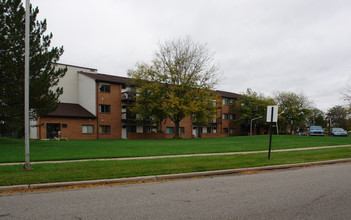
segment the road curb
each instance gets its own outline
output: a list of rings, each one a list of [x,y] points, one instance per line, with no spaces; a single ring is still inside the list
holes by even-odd
[[[191,178],[212,176],[223,175],[236,174],[251,171],[264,171],[295,168],[310,166],[324,165],[340,163],[344,163],[351,162],[351,158],[346,159],[342,159],[323,161],[311,162],[292,164],[274,165],[258,167],[246,168],[231,169],[208,171],[197,172],[174,174],[156,175],[150,176],[146,176],[125,178],[107,179],[91,180],[81,181],[59,182],[52,183],[34,184],[17,185],[9,186],[0,186],[0,192],[5,192],[27,190],[40,189],[63,188],[61,187],[83,186],[92,185],[111,184],[128,183],[145,182],[163,180],[182,179]]]

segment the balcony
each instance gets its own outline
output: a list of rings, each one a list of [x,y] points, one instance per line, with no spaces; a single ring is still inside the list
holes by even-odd
[[[216,124],[217,123],[217,119],[211,119],[207,121],[209,122],[208,123],[212,124]]]
[[[136,94],[132,92],[125,92],[121,94],[121,97],[122,101],[133,102],[137,101],[136,100]]]
[[[128,121],[135,121],[136,119],[136,115],[129,112],[122,112],[121,117],[121,119],[125,121],[125,120]]]

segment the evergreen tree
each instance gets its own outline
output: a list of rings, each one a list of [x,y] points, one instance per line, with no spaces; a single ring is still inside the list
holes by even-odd
[[[22,134],[24,121],[24,72],[25,40],[25,9],[20,0],[0,0],[0,97],[0,125],[1,123],[0,133],[11,132],[16,131]],[[45,19],[42,21],[37,21],[37,17],[39,9],[30,7],[30,77],[30,95],[29,99],[30,105],[30,117],[34,118],[40,115],[45,115],[55,110],[58,105],[58,98],[63,92],[63,88],[57,88],[54,92],[51,88],[57,85],[60,78],[64,76],[66,69],[61,69],[55,70],[52,64],[57,62],[63,53],[63,47],[56,47],[50,48],[51,40],[53,36],[51,33],[47,35],[44,34],[47,29],[47,24]]]

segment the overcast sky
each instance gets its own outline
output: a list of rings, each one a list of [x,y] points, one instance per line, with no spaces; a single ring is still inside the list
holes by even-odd
[[[52,46],[64,46],[65,53],[61,58],[60,63],[96,68],[101,73],[122,76],[127,76],[128,69],[134,68],[135,64],[140,61],[149,62],[157,48],[157,42],[182,38],[188,35],[196,42],[206,43],[209,50],[215,53],[214,58],[221,68],[222,80],[216,89],[239,93],[245,92],[247,87],[272,97],[276,91],[290,91],[298,94],[302,93],[315,103],[315,106],[325,111],[337,104],[345,105],[340,93],[351,81],[351,0],[124,0],[31,0],[32,5],[40,7],[39,20],[47,18],[48,32],[52,32],[54,36]]]

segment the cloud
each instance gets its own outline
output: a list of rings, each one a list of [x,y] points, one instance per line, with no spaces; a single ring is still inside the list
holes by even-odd
[[[350,81],[351,53],[351,30],[349,26],[351,19],[351,2],[347,0],[292,0],[288,1],[274,0],[211,0],[207,1],[195,0],[185,0],[171,1],[157,0],[141,1],[135,0],[67,1],[39,0],[31,3],[38,5],[40,10],[39,17],[48,19],[48,30],[54,34],[53,45],[64,45],[65,51],[61,62],[97,68],[98,72],[126,76],[128,69],[133,68],[136,62],[143,61],[148,63],[157,47],[157,41],[175,39],[189,35],[196,41],[207,44],[209,49],[215,52],[215,59],[221,65],[222,81],[219,89],[235,92],[242,92],[249,88],[270,95],[275,91],[290,91],[298,93],[302,92],[315,102],[318,107],[324,110],[342,102],[339,92]]]

